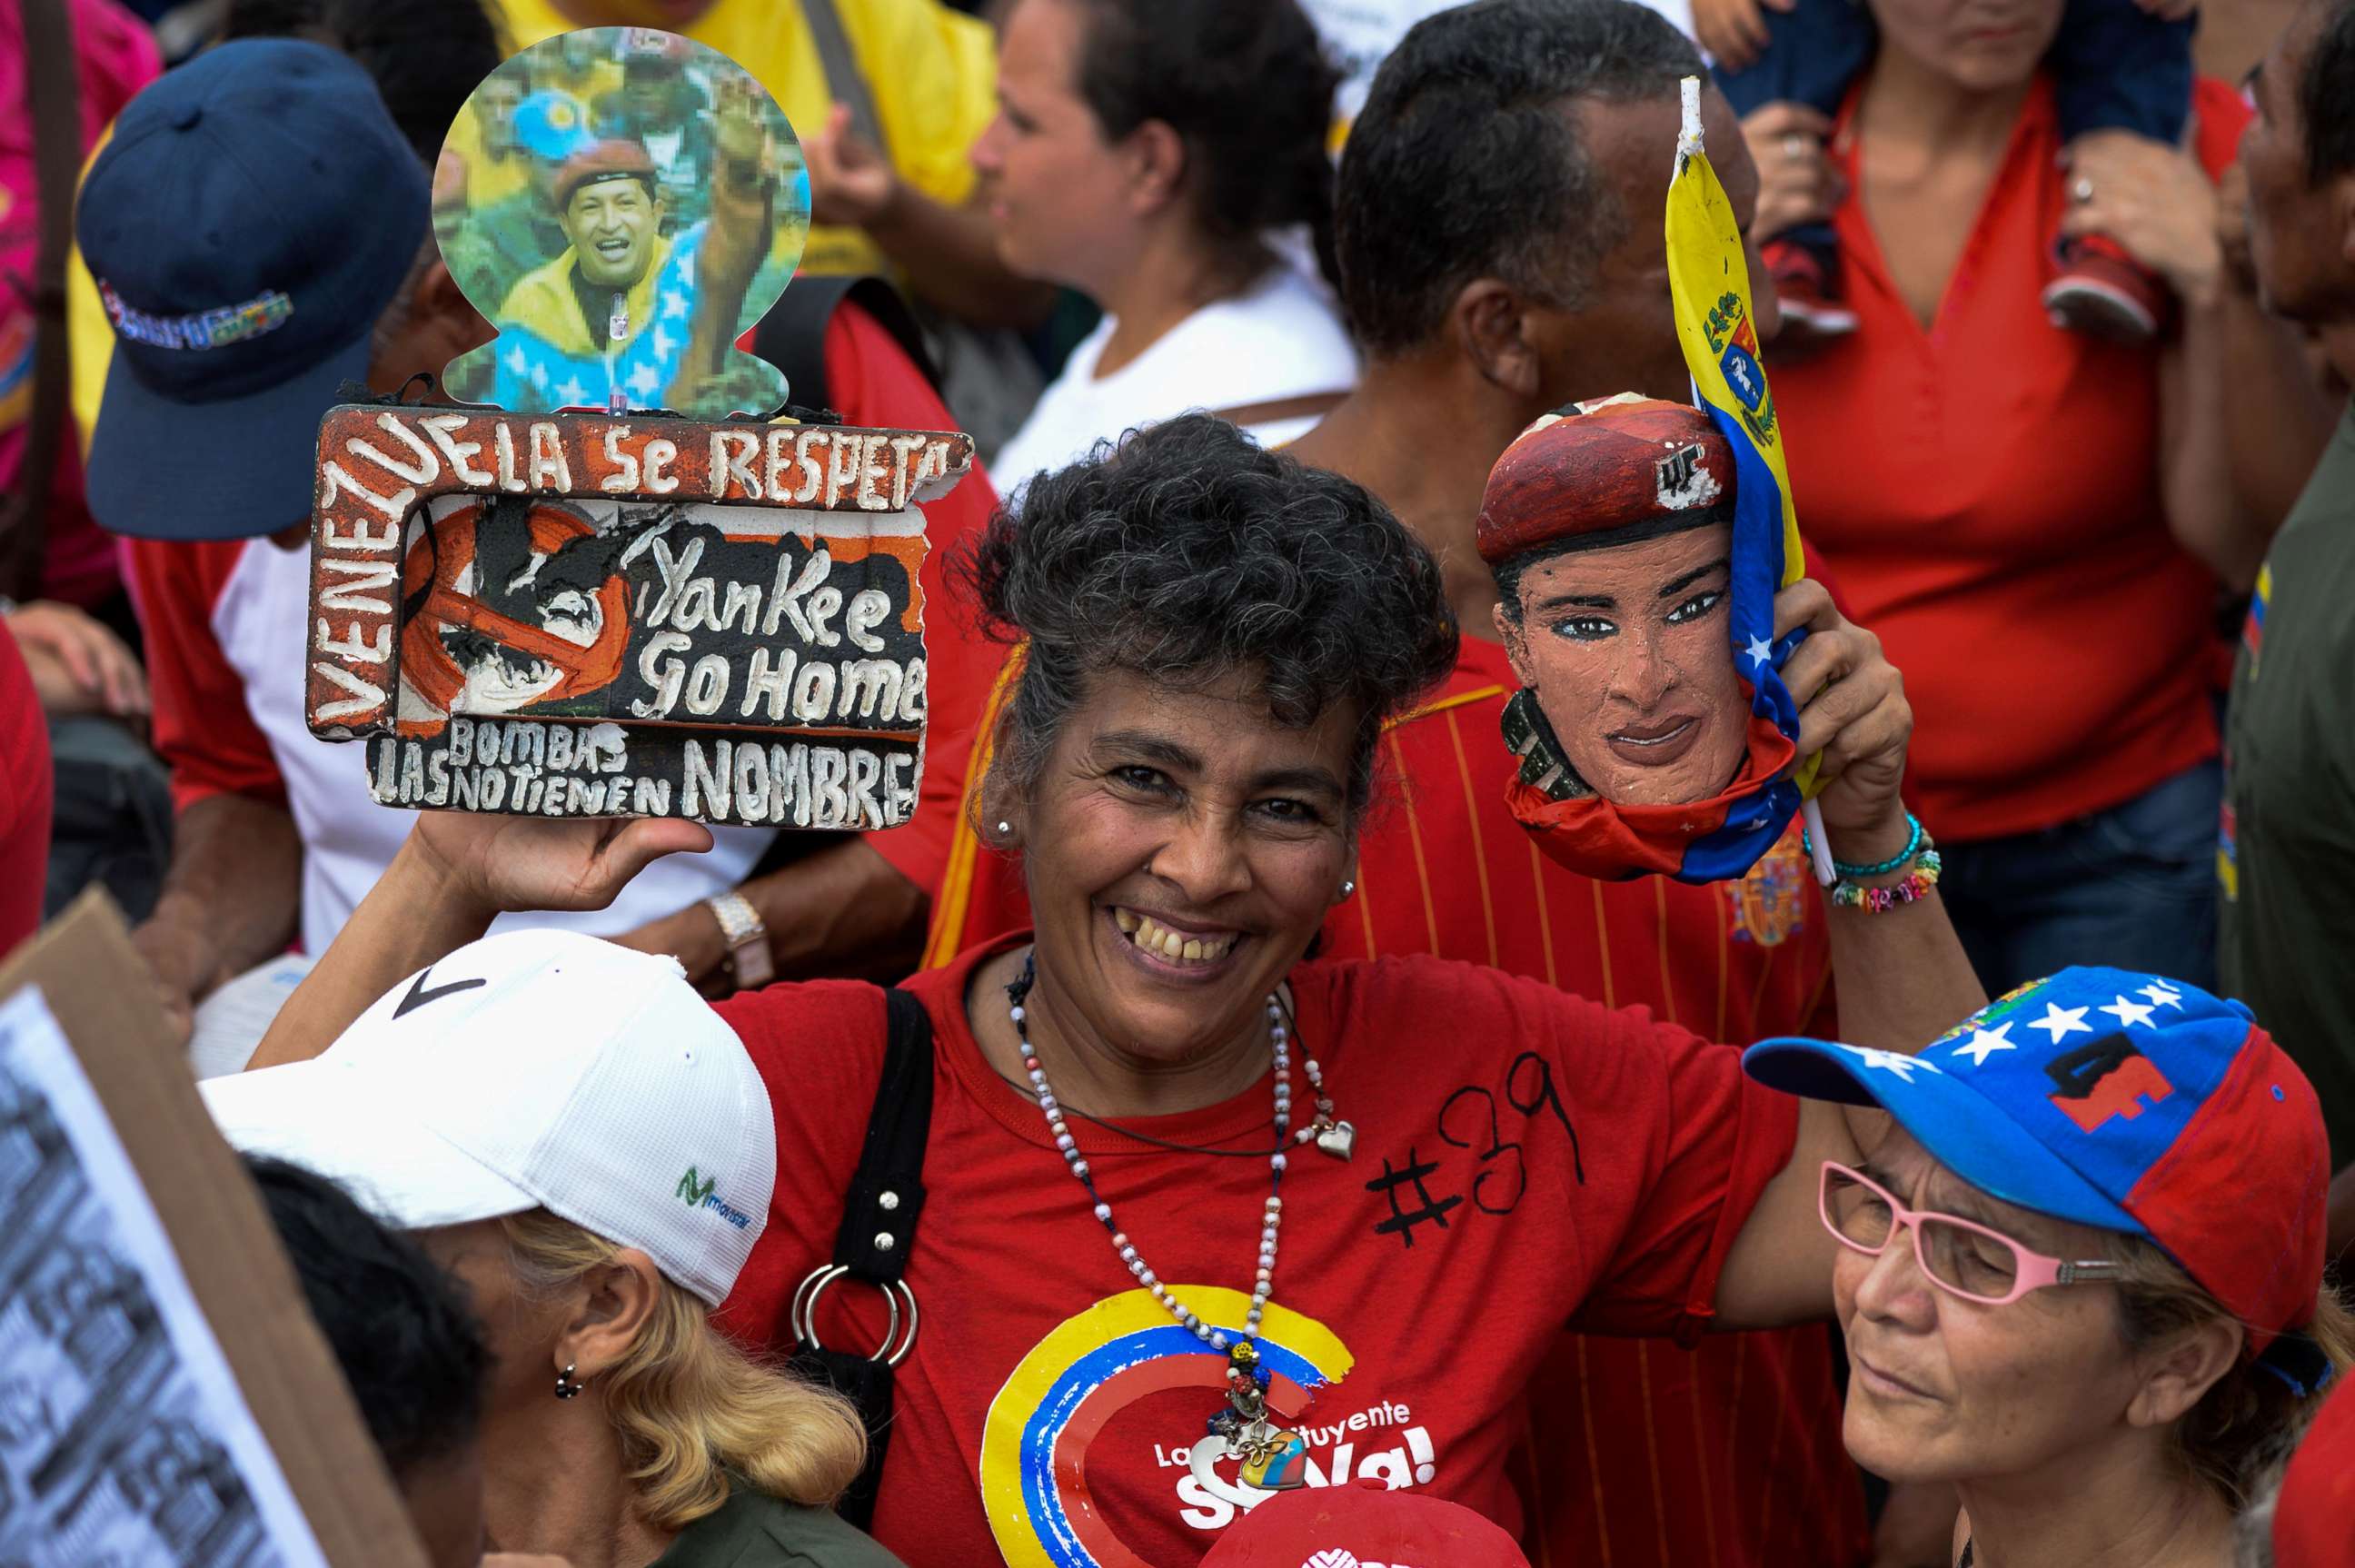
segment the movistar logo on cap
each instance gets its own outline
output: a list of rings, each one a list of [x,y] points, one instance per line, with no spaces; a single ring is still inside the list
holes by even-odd
[[[749,1226],[750,1216],[730,1205],[715,1192],[716,1179],[700,1178],[697,1167],[689,1165],[675,1189],[675,1196],[691,1207],[710,1210],[740,1231]]]

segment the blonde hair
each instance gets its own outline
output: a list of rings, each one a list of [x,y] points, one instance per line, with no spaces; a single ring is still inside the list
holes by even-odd
[[[606,1408],[621,1437],[623,1461],[641,1517],[656,1528],[676,1531],[718,1509],[729,1499],[731,1471],[762,1492],[799,1505],[831,1504],[858,1474],[866,1456],[865,1431],[851,1403],[786,1371],[760,1364],[711,1327],[704,1303],[666,1277],[645,1326],[622,1359],[597,1378]],[[553,1295],[614,1260],[618,1246],[544,1210],[504,1219],[518,1283],[527,1293]]]
[[[2302,1395],[2271,1371],[2257,1366],[2245,1340],[2239,1360],[2175,1425],[2177,1456],[2190,1474],[2216,1488],[2237,1512],[2256,1495],[2269,1460],[2278,1459],[2283,1436],[2301,1430],[2323,1395],[2319,1388]],[[2232,1314],[2153,1244],[2139,1238],[2113,1234],[2113,1255],[2126,1267],[2118,1285],[2122,1330],[2129,1349],[2137,1350],[2174,1334]],[[2355,1317],[2327,1280],[2318,1292],[2315,1317],[2300,1332],[2315,1342],[2333,1369],[2333,1382],[2355,1367]]]

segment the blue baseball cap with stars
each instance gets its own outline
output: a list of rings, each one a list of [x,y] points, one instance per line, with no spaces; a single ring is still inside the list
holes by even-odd
[[[1744,1052],[1744,1069],[1758,1082],[1804,1097],[1883,1108],[1940,1162],[1974,1188],[2029,1211],[2149,1239],[2248,1326],[2253,1349],[2311,1318],[2322,1278],[2329,1155],[2318,1104],[2307,1079],[2241,1004],[2151,974],[2075,966],[2008,994],[1911,1055],[1825,1040],[1788,1038],[1763,1040]]]

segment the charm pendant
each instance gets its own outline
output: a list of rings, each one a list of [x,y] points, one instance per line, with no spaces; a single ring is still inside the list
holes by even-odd
[[[1256,1344],[1247,1339],[1235,1342],[1229,1353],[1229,1403],[1209,1418],[1209,1435],[1189,1452],[1189,1469],[1216,1494],[1223,1486],[1212,1467],[1220,1460],[1241,1462],[1238,1478],[1242,1486],[1260,1491],[1286,1490],[1303,1487],[1306,1445],[1299,1435],[1269,1420]]]
[[[1267,1491],[1296,1489],[1305,1486],[1305,1443],[1297,1434],[1262,1420],[1249,1428],[1239,1441],[1230,1440],[1229,1457],[1242,1460],[1238,1478],[1246,1486]]]
[[[1342,1160],[1350,1158],[1353,1151],[1354,1127],[1348,1121],[1329,1122],[1320,1116],[1315,1131],[1315,1143],[1322,1152]]]
[[[1262,1422],[1231,1437],[1213,1434],[1199,1441],[1188,1453],[1188,1468],[1208,1494],[1246,1507],[1260,1499],[1257,1494],[1300,1488],[1305,1485],[1305,1445],[1296,1433]],[[1241,1460],[1241,1467],[1231,1479],[1219,1473],[1218,1465]]]

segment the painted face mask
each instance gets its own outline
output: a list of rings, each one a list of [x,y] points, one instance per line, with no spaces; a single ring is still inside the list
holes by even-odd
[[[1774,673],[1773,603],[1780,563],[1760,560],[1736,528],[1738,483],[1733,448],[1703,411],[1625,394],[1549,414],[1522,433],[1494,465],[1484,497],[1476,543],[1499,581],[1498,628],[1523,688],[1507,706],[1503,738],[1521,761],[1508,804],[1547,853],[1579,873],[1611,880],[1654,872],[1699,882],[1740,875],[1777,838],[1797,805],[1791,701]]]

